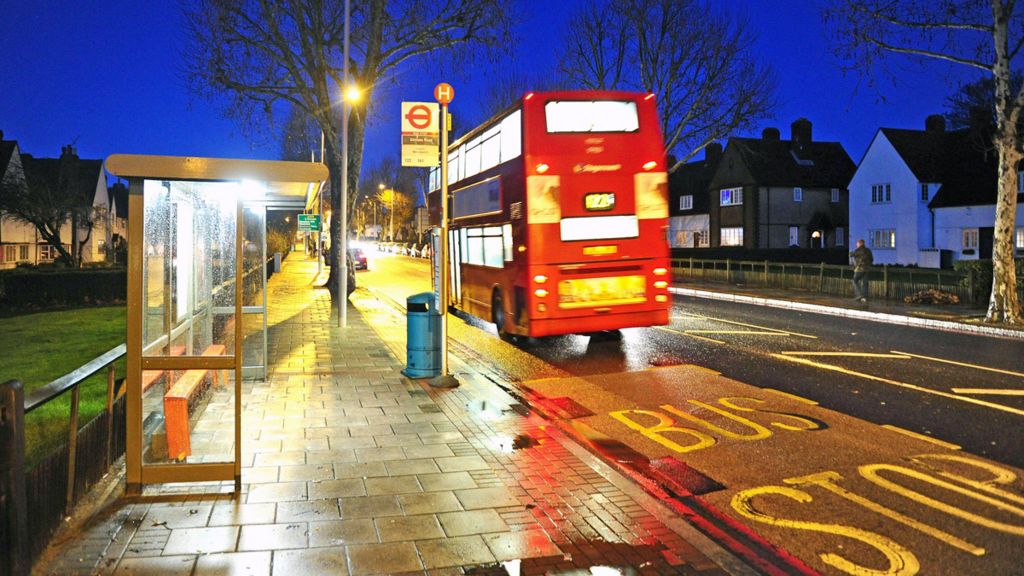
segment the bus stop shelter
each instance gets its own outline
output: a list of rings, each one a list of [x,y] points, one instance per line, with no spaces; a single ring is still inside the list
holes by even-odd
[[[276,209],[304,210],[309,198],[318,196],[329,174],[325,165],[314,163],[114,154],[106,159],[106,169],[129,183],[126,385],[127,405],[126,472],[128,493],[139,493],[145,484],[234,480],[236,492],[241,489],[242,379],[266,377],[266,211]]]

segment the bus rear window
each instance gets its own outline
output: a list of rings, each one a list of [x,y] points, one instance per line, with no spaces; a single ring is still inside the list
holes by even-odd
[[[548,133],[582,133],[605,132],[636,132],[639,128],[636,102],[629,101],[550,101],[545,104],[545,119]]]

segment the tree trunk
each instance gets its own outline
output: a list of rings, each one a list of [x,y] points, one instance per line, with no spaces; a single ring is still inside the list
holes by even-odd
[[[992,259],[993,267],[993,282],[989,305],[985,321],[994,323],[1001,322],[1016,324],[1022,323],[1017,287],[1014,254],[1014,242],[1017,196],[1016,167],[1022,155],[1014,149],[1014,130],[1004,130],[1002,137],[1005,141],[996,147],[999,153],[998,182],[999,191],[997,197]]]
[[[325,142],[326,154],[325,158],[330,174],[331,192],[330,203],[332,215],[330,229],[330,235],[333,257],[326,286],[329,290],[333,300],[337,301],[338,278],[336,274],[345,269],[346,263],[337,247],[341,245],[342,230],[341,225],[341,170],[343,161],[340,142]],[[356,114],[354,109],[349,121],[348,172],[348,220],[346,228],[349,228],[352,222],[352,210],[358,187],[358,179],[361,166],[365,128],[364,114]]]

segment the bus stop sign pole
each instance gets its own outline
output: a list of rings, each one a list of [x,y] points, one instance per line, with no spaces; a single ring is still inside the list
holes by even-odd
[[[448,327],[447,316],[449,297],[450,280],[449,241],[448,161],[448,105],[454,97],[454,91],[451,85],[442,82],[435,87],[434,96],[440,106],[439,126],[440,134],[440,162],[441,246],[439,257],[441,266],[440,299],[437,313],[441,315],[440,329],[441,363],[440,375],[430,380],[430,386],[444,388],[457,387],[459,384],[455,377],[450,374],[448,360]]]

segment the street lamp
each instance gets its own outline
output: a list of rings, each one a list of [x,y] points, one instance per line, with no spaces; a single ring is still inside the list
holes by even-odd
[[[350,112],[350,102],[358,101],[359,95],[358,88],[352,85],[347,85],[344,89],[342,96],[342,142],[341,146],[342,158],[340,201],[340,220],[341,236],[335,260],[335,270],[338,277],[338,293],[339,305],[338,322],[339,328],[345,328],[347,324],[347,300],[348,292],[347,255],[347,200],[348,156],[348,124]],[[349,83],[350,12],[350,0],[345,0],[344,7],[343,52],[343,67],[342,82]]]

